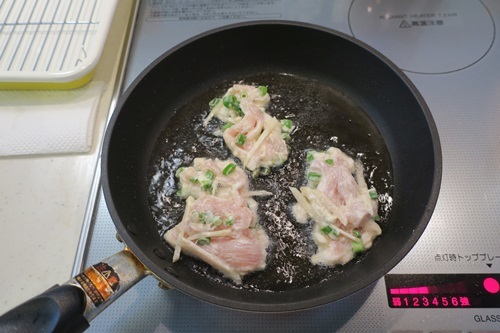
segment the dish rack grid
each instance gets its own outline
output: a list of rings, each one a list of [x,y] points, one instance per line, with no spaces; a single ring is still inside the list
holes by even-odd
[[[68,80],[75,79],[79,72],[87,73],[86,69],[96,62],[96,57],[100,55],[116,5],[116,0],[27,0],[23,1],[15,0],[0,0],[0,82],[9,81],[51,81],[60,76],[68,76]]]

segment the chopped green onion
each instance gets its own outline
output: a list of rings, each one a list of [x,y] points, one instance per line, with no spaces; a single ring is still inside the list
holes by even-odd
[[[206,213],[199,213],[198,216],[199,219],[198,220],[199,224],[200,223],[206,224],[207,220],[206,222]]]
[[[233,108],[238,116],[241,117],[243,117],[245,115],[239,105],[239,102],[238,104],[233,107]]]
[[[236,167],[237,166],[233,163],[230,163],[223,169],[222,174],[227,176],[228,175],[229,175],[235,171]]]
[[[374,189],[373,191],[369,191],[369,195],[371,199],[378,199],[378,195],[376,191]]]
[[[361,238],[361,236],[362,236],[360,231],[358,230],[353,230],[353,235],[357,238]]]
[[[267,94],[267,87],[265,86],[259,86],[258,88],[260,91],[262,95],[263,96]]]
[[[202,190],[206,190],[211,192],[212,190],[212,181],[210,180],[202,180],[201,183],[202,186],[201,187]]]
[[[232,226],[234,222],[234,218],[232,217],[229,218],[225,220],[225,225],[228,226]]]
[[[333,159],[326,159],[325,162],[326,163],[330,165],[333,165],[334,163]]]
[[[289,142],[291,139],[291,137],[289,133],[287,133],[285,132],[281,134],[282,139],[286,142]]]
[[[364,244],[361,242],[352,242],[352,248],[354,253],[360,253],[364,251]]]
[[[238,102],[236,96],[233,95],[223,96],[223,104],[226,108],[230,108],[232,107]]]
[[[239,133],[236,137],[236,144],[240,145],[244,145],[246,141],[246,135],[245,135],[241,133]]]
[[[321,174],[314,172],[309,172],[307,176],[307,179],[311,181],[319,181],[321,178],[322,177]]]
[[[180,177],[180,173],[184,170],[184,167],[179,167],[181,168],[178,168],[175,174],[175,175],[177,178]]]
[[[306,156],[307,162],[310,162],[314,160],[314,154],[310,151],[308,151]]]
[[[223,132],[227,129],[231,127],[233,124],[231,123],[226,123],[221,129]]]
[[[373,219],[374,221],[379,222],[381,218],[380,217],[378,214],[376,215],[374,215]]]
[[[212,225],[215,226],[219,226],[221,225],[223,221],[222,220],[219,216],[215,216],[211,222]]]
[[[207,170],[205,174],[205,175],[208,179],[212,180],[214,179],[215,175],[211,170]]]
[[[176,195],[180,197],[184,197],[184,195],[182,191],[182,189],[179,189],[176,193]]]
[[[211,239],[209,238],[211,237],[202,237],[198,239],[197,239],[195,243],[201,246],[210,244]]]
[[[280,122],[282,127],[283,129],[283,127],[287,129],[292,129],[293,125],[293,122],[289,119],[282,119]]]
[[[322,228],[321,229],[322,232],[326,235],[330,233],[330,231],[331,233],[333,229],[329,226],[328,225]]]
[[[332,233],[336,238],[339,234],[339,233],[337,229],[332,229]]]
[[[228,96],[223,97],[223,104],[226,108],[231,109],[231,108],[236,112],[238,116],[244,116],[244,114],[241,109],[240,106],[240,104],[236,96],[232,95],[228,95]]]
[[[190,177],[190,179],[189,179],[191,183],[195,183],[194,184],[199,182],[199,180],[198,179],[194,177]]]
[[[217,105],[220,100],[219,98],[215,98],[213,99],[209,102],[210,109],[211,108],[212,108],[216,105]]]
[[[246,92],[242,92],[240,95],[241,98],[246,98],[248,96]]]

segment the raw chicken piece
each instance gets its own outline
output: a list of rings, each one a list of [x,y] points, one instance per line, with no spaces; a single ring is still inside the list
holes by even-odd
[[[309,151],[307,157],[309,165],[306,171],[309,186],[298,189],[291,188],[292,193],[299,203],[292,210],[297,216],[297,220],[302,223],[306,221],[305,216],[311,217],[315,222],[313,230],[313,238],[318,248],[316,254],[310,258],[313,263],[331,266],[348,263],[357,253],[371,248],[374,239],[382,233],[378,224],[373,221],[377,218],[378,202],[376,192],[373,188],[369,190],[363,177],[363,166],[359,161],[355,161],[338,149],[333,147],[324,152]]]
[[[248,85],[235,84],[230,88],[221,99],[216,98],[209,103],[212,108],[210,113],[203,122],[205,127],[214,116],[226,123],[234,124],[240,122],[244,115],[240,107],[240,103],[244,103],[253,105],[258,108],[261,112],[264,112],[270,101],[270,97],[266,89],[264,92],[264,87],[260,88]]]
[[[173,259],[174,263],[180,258],[181,251],[188,255],[196,257],[206,262],[237,283],[241,283],[242,277],[247,273],[265,268],[269,240],[267,235],[258,223],[257,202],[251,197],[257,195],[271,195],[266,191],[249,191],[249,184],[247,174],[231,160],[222,161],[217,159],[196,158],[193,162],[193,166],[180,168],[176,172],[181,188],[178,194],[182,197],[187,197],[185,211],[181,222],[164,234],[165,240],[175,248]]]
[[[245,196],[249,190],[249,182],[248,177],[244,171],[231,159],[226,160],[199,158],[195,158],[192,167],[188,167],[180,168],[177,172],[181,187],[179,193],[180,196],[185,198],[191,196],[198,198],[204,195],[208,194],[220,197],[227,197],[232,195]]]
[[[313,229],[313,237],[318,247],[316,253],[311,258],[311,262],[315,264],[321,264],[329,266],[334,266],[338,264],[345,264],[354,258],[354,253],[352,249],[352,240],[345,237],[339,237],[335,240],[330,239],[321,232],[320,228],[317,223]]]
[[[169,244],[175,248],[174,261],[178,260],[181,249],[187,254],[198,258],[208,263],[236,282],[241,284],[241,278],[247,273],[265,268],[266,262],[266,252],[269,242],[268,236],[257,223],[257,213],[247,206],[246,200],[238,196],[223,198],[205,195],[195,200],[192,196],[187,199],[187,204],[184,216],[181,222],[163,236]]]
[[[265,86],[256,87],[238,84],[231,87],[221,99],[215,99],[211,102],[212,110],[204,121],[205,127],[212,118],[216,117],[226,123],[220,131],[226,144],[234,155],[240,159],[245,167],[251,171],[257,171],[261,168],[269,168],[282,165],[288,158],[288,148],[283,137],[289,137],[289,133],[293,130],[293,126],[289,120],[285,126],[277,119],[265,113],[265,109],[271,100]]]
[[[288,157],[288,149],[286,144],[281,135],[282,134],[280,122],[275,118],[263,113],[253,105],[244,103],[242,107],[245,111],[245,115],[242,120],[224,131],[223,137],[226,144],[235,156],[239,158],[247,169],[253,171],[261,167],[266,168],[282,165]]]

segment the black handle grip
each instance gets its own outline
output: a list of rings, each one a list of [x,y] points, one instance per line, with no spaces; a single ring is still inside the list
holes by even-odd
[[[15,332],[82,332],[89,327],[89,323],[83,315],[86,304],[84,292],[78,287],[71,285],[56,285],[45,292],[29,300],[6,313],[0,317],[0,333]]]

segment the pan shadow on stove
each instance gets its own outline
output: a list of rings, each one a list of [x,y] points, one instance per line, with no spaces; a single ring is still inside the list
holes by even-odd
[[[126,308],[130,316],[112,316],[113,306],[108,309],[109,316],[97,317],[95,321],[91,323],[91,328],[97,328],[101,331],[140,332],[173,332],[177,333],[190,332],[216,333],[227,332],[333,332],[342,330],[347,322],[354,316],[373,292],[375,283],[343,300],[312,309],[290,313],[272,314],[243,312],[224,308],[200,301],[177,291],[164,291],[155,286],[156,280],[149,277],[117,301],[117,303],[126,303]],[[374,331],[382,330],[382,328],[373,327]],[[154,304],[154,309],[150,306]]]

